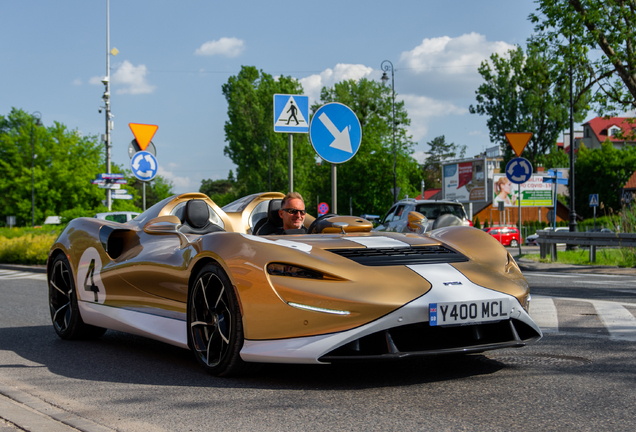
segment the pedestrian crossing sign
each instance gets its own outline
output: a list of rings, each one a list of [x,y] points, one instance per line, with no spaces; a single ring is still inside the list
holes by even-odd
[[[590,194],[589,197],[589,205],[590,207],[594,207],[599,206],[599,201],[598,194]]]
[[[295,95],[275,94],[273,99],[274,129],[275,132],[305,133],[309,133],[309,113],[308,96],[300,95]]]

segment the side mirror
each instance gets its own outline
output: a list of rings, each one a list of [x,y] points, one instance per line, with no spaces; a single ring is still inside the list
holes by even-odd
[[[181,224],[180,219],[176,216],[170,215],[168,216],[162,216],[152,219],[145,224],[143,228],[143,231],[149,234],[173,234],[178,232],[178,229]]]
[[[171,215],[161,216],[152,219],[144,225],[143,230],[146,234],[156,235],[175,234],[179,236],[181,248],[188,246],[189,242],[184,234],[179,231],[179,227],[181,226],[181,221],[177,216]]]
[[[408,213],[407,229],[411,232],[417,234],[424,234],[428,228],[429,222],[425,215],[415,211],[412,211]]]

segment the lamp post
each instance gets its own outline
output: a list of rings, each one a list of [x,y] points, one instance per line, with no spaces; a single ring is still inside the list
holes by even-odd
[[[392,106],[392,110],[393,116],[392,115],[393,131],[392,143],[393,155],[393,203],[397,202],[397,192],[396,169],[396,155],[395,132],[396,125],[395,112],[395,100],[394,77],[394,68],[392,62],[386,60],[381,63],[381,69],[384,71],[381,80],[384,86],[388,80],[387,72],[390,71],[391,73]]]
[[[36,226],[35,225],[35,216],[34,193],[34,160],[36,156],[34,153],[34,125],[32,120],[31,127],[31,147],[32,151],[31,156],[31,163],[32,185],[32,227]],[[32,114],[32,116],[35,120],[35,126],[41,126],[41,113],[37,111]]]

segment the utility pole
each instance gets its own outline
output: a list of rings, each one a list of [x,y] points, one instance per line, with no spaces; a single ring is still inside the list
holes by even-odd
[[[103,97],[105,105],[105,122],[106,130],[105,137],[106,171],[109,175],[111,172],[111,134],[112,124],[111,119],[112,117],[110,105],[110,41],[109,18],[109,0],[107,0],[107,48],[106,52],[107,56],[106,71],[106,76],[102,81],[105,86],[105,91]],[[111,189],[105,189],[107,198],[107,207],[110,212],[112,208]]]

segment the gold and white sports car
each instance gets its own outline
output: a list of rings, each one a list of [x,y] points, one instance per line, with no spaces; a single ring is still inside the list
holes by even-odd
[[[282,224],[277,212],[283,195],[279,193],[253,194],[220,208],[204,194],[188,193],[163,200],[129,222],[120,223],[92,218],[77,218],[70,223],[52,247],[48,261],[49,299],[53,328],[62,339],[96,338],[109,329],[137,334],[192,350],[200,364],[213,375],[239,374],[253,363],[325,363],[399,358],[428,355],[481,352],[494,349],[523,346],[541,339],[542,332],[528,314],[529,286],[511,255],[490,235],[470,227],[454,226],[441,228],[424,235],[371,232],[371,223],[359,217],[328,215],[320,218],[306,217],[307,235],[260,235]]]

